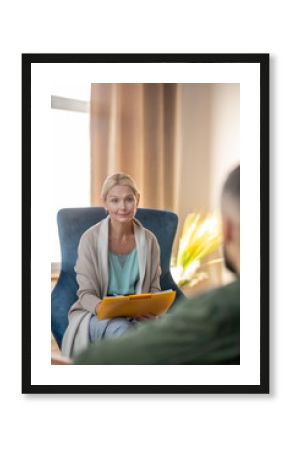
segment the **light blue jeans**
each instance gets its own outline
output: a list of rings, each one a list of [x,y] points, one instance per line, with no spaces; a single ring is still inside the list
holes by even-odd
[[[92,316],[90,320],[89,329],[89,333],[90,341],[93,342],[109,338],[113,338],[121,336],[127,332],[135,327],[137,322],[135,320],[131,320],[124,318],[117,318],[109,320],[97,320],[96,316]]]

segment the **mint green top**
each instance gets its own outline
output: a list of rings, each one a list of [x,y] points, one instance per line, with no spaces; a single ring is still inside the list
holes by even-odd
[[[136,286],[139,279],[139,268],[137,250],[135,246],[134,248],[129,254],[125,255],[117,255],[109,251],[108,254],[109,276],[108,290],[107,294],[108,296],[119,295],[127,295],[136,293]]]

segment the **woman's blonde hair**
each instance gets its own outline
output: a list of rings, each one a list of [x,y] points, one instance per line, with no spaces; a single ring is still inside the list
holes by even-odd
[[[103,184],[101,191],[101,197],[103,201],[105,201],[109,191],[114,187],[118,185],[127,186],[131,188],[133,192],[136,197],[139,197],[139,192],[138,190],[135,182],[128,174],[124,173],[117,173],[107,177]]]

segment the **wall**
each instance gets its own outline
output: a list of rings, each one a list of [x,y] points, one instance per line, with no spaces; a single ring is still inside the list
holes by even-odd
[[[179,217],[179,226],[174,246],[173,252],[176,253],[182,226],[187,215],[195,210],[204,211],[219,210],[219,201],[221,188],[227,174],[239,160],[239,84],[180,84],[180,158],[178,162],[179,169],[178,198],[177,212]]]
[[[240,91],[239,84],[210,84],[210,153],[209,157],[210,163],[210,181],[209,204],[211,209],[219,211],[220,192],[224,181],[227,175],[232,168],[239,163],[240,135]]]
[[[209,119],[210,115],[209,88],[207,84],[181,84],[180,87],[180,146],[178,188],[177,203],[177,207],[176,211],[179,217],[179,225],[173,251],[176,254],[179,238],[186,215],[196,209],[200,210],[209,208],[209,194],[208,190],[209,180],[209,167],[208,163],[210,154],[209,141]]]

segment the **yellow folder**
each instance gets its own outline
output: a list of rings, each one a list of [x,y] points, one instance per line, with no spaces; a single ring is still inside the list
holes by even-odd
[[[172,304],[176,296],[176,291],[168,290],[170,291],[161,291],[157,293],[145,293],[125,296],[105,297],[102,301],[97,316],[99,320],[108,319],[116,317],[133,317],[151,314],[156,316],[166,312]]]

